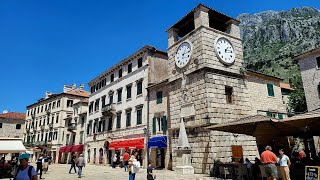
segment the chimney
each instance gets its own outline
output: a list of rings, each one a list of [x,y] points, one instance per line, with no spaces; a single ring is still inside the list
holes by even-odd
[[[72,85],[72,90],[75,89],[76,89],[76,84],[74,82]]]
[[[52,94],[52,92],[46,91],[45,94],[45,99],[49,98]]]
[[[80,84],[79,89],[82,90],[84,89],[84,84]]]
[[[65,93],[73,89],[72,88],[72,87],[67,85],[64,85],[63,92]]]

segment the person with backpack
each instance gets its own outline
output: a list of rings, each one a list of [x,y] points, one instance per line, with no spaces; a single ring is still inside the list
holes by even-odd
[[[18,159],[19,159],[20,164],[17,169],[16,173],[14,177],[14,180],[38,180],[37,172],[35,171],[34,167],[29,165],[28,163],[30,156],[30,155],[26,153],[27,154],[21,154]]]
[[[82,168],[85,167],[85,160],[82,153],[81,155],[80,153],[80,156],[77,161],[76,164],[78,168],[78,178],[81,178],[82,174]]]

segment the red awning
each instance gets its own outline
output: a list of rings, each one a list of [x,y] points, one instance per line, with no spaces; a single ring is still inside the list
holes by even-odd
[[[109,146],[109,149],[143,149],[144,147],[144,138],[138,138],[136,139],[132,139],[116,140],[112,141]]]
[[[73,146],[66,146],[65,150],[63,151],[66,152],[73,152],[71,150]]]
[[[83,144],[79,144],[81,145],[76,145],[72,146],[71,152],[82,152],[83,150],[83,146],[84,148]]]
[[[65,150],[67,146],[62,146],[64,147],[60,147],[59,152],[60,153],[66,152],[65,151]]]

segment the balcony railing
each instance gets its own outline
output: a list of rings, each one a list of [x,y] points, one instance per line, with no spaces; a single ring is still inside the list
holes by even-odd
[[[110,116],[114,115],[116,111],[115,110],[115,105],[113,104],[109,104],[104,106],[103,106],[101,110],[102,114],[105,116]]]
[[[45,125],[41,125],[40,128],[42,131],[45,129]]]
[[[73,131],[77,129],[77,127],[75,123],[71,123],[69,124],[68,125],[68,129],[66,130],[70,131]]]

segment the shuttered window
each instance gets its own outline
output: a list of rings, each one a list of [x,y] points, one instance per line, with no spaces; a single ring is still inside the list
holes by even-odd
[[[162,103],[163,93],[164,92],[160,91],[159,92],[158,91],[156,95],[157,97],[157,101],[156,102],[157,104],[161,104]]]
[[[163,116],[162,119],[162,129],[164,134],[166,134],[167,130],[167,120],[166,116]]]
[[[121,113],[118,113],[117,115],[117,119],[116,128],[119,129],[121,128]]]
[[[274,93],[273,84],[268,83],[267,85],[268,95],[269,96],[274,96]]]
[[[138,109],[140,110],[137,110],[137,125],[142,124],[142,109]]]
[[[278,119],[282,120],[283,118],[283,114],[279,113],[278,114]]]
[[[156,134],[156,124],[157,126],[156,122],[156,118],[154,116],[152,126],[152,130],[153,134]]]
[[[131,112],[127,112],[126,117],[126,127],[127,127],[131,126]]]

